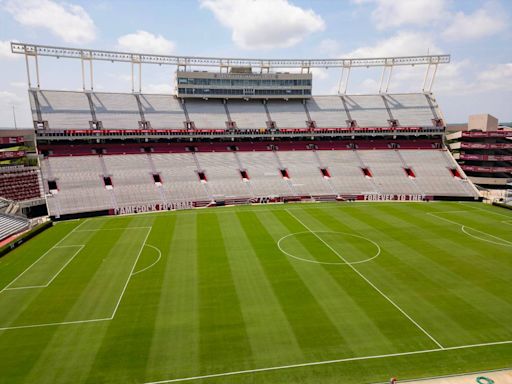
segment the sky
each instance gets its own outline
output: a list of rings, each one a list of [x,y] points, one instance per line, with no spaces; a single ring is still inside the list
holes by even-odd
[[[47,45],[166,54],[225,57],[278,58],[328,58],[405,56],[443,53],[451,55],[451,63],[439,67],[433,90],[448,123],[464,123],[471,114],[490,113],[503,122],[512,122],[512,0],[314,0],[153,0],[139,1],[131,0],[69,1],[47,0],[0,0],[0,128],[14,127],[13,108],[18,127],[32,127],[28,98],[25,62],[22,55],[12,55],[10,41]],[[40,57],[41,89],[81,90],[80,61]],[[131,91],[130,64],[95,61],[94,86],[97,91]],[[150,93],[172,93],[175,67],[147,65],[142,67],[142,91]],[[393,72],[389,92],[421,92],[426,66],[396,68]],[[363,68],[352,71],[347,93],[377,93],[382,69]],[[318,68],[313,71],[313,94],[333,94],[337,92],[341,70]]]

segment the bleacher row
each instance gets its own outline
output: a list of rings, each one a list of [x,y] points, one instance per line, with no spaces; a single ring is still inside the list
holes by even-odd
[[[29,220],[19,217],[11,216],[0,213],[0,241],[19,232],[23,230],[28,229],[29,225]]]
[[[8,171],[3,170],[0,174],[0,197],[16,201],[21,201],[41,197],[43,190],[41,183],[40,172],[37,168],[30,168],[25,168],[15,169]]]
[[[362,194],[418,194],[438,196],[476,196],[477,192],[467,180],[453,176],[451,170],[459,169],[452,157],[444,150],[351,150],[341,151],[329,150],[226,152],[170,153],[149,153],[102,156],[97,155],[50,157],[41,160],[46,192],[50,193],[48,181],[55,181],[58,191],[47,198],[50,214],[54,215],[101,210],[148,203],[154,204],[232,199],[246,199],[275,196],[314,196]],[[114,188],[106,188],[104,177],[109,177]],[[243,180],[241,171],[246,171],[249,180]],[[406,169],[412,170],[414,177],[407,176]],[[366,167],[372,177],[365,176],[363,171]],[[201,182],[201,172],[206,180]],[[329,176],[325,178],[321,169]]]
[[[91,93],[64,91],[39,90],[30,92],[30,102],[34,121],[41,119],[48,122],[48,128],[57,130],[74,129],[89,129],[91,120],[101,121],[104,129],[140,129],[139,122],[146,121],[151,129],[184,129],[186,121],[193,122],[196,128],[225,129],[228,121],[235,122],[237,129],[261,129],[267,127],[267,122],[274,121],[277,128],[306,128],[309,121],[314,121],[317,127],[322,128],[346,127],[349,121],[355,120],[358,127],[388,127],[390,120],[396,120],[399,126],[408,127],[432,127],[434,120],[442,118],[437,102],[431,94],[400,94],[325,96],[315,96],[303,102],[299,100],[269,100],[265,105],[260,101],[227,100],[225,104],[220,100],[188,100],[184,102],[171,95],[108,93],[95,92]]]

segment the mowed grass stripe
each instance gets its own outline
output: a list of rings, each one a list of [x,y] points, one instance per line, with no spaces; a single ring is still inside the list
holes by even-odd
[[[440,252],[444,253],[443,249],[436,249],[432,242],[426,242],[422,239],[422,235],[429,237],[429,226],[420,229],[418,234],[410,230],[415,228],[413,223],[406,222],[388,211],[394,209],[391,205],[374,208],[380,211],[379,215],[373,214],[368,219],[382,227],[388,227],[386,234],[394,240],[390,247],[395,250],[389,259],[393,262],[393,267],[388,269],[384,268],[380,269],[365,265],[361,265],[361,269],[378,282],[391,296],[396,298],[410,313],[442,340],[442,344],[449,346],[490,341],[497,341],[494,337],[489,340],[486,336],[474,335],[473,327],[467,327],[468,321],[468,316],[473,316],[474,322],[481,322],[482,326],[493,326],[503,330],[492,318],[483,313],[466,301],[466,297],[459,294],[457,290],[450,291],[445,281],[453,281],[446,277],[447,271],[430,260],[427,255]],[[365,219],[367,210],[357,212],[357,218]],[[383,260],[376,260],[376,265],[381,265]],[[449,253],[444,255],[449,258]]]
[[[442,257],[447,263],[454,262],[457,269],[460,263],[468,263],[475,268],[472,272],[490,276],[494,279],[501,280],[508,283],[510,279],[510,275],[512,268],[512,258],[508,257],[507,248],[501,246],[497,248],[497,252],[492,252],[492,257],[489,257],[490,249],[487,243],[470,237],[463,233],[460,225],[453,225],[426,213],[432,213],[431,209],[435,209],[435,213],[443,212],[443,208],[447,213],[454,212],[451,205],[457,205],[458,211],[465,210],[470,211],[466,204],[460,204],[456,203],[448,204],[416,204],[412,210],[398,205],[392,208],[398,209],[402,212],[404,217],[413,217],[424,222],[425,224],[416,228],[416,237],[420,237],[424,240],[429,242],[429,247],[424,250],[427,251],[438,248],[438,256]],[[401,223],[400,229],[409,227],[409,223]],[[496,221],[494,225],[500,225]],[[427,230],[422,226],[429,227]],[[369,211],[364,209],[361,211]]]
[[[439,238],[443,239],[443,234],[439,232],[438,226],[432,224],[422,216],[417,217],[413,214],[402,214],[400,207],[385,207],[403,222],[407,224],[407,232],[414,238],[420,249],[435,249],[422,257],[415,260],[416,268],[430,270],[430,275],[439,285],[443,286],[447,295],[455,299],[455,303],[450,302],[451,310],[458,314],[464,327],[470,326],[470,329],[480,328],[479,337],[475,342],[495,341],[512,338],[512,326],[510,320],[512,309],[510,298],[503,294],[510,289],[508,284],[500,284],[494,292],[486,287],[490,284],[484,276],[471,273],[470,278],[466,278],[463,274],[463,269],[458,262],[449,262],[456,255],[464,254],[462,244],[453,244],[444,247],[438,242],[425,241],[419,233],[427,231],[434,231]],[[480,269],[476,266],[470,270],[475,273]],[[485,252],[481,257],[489,257]],[[512,274],[512,269],[509,269],[510,277]]]
[[[90,232],[89,241],[80,253],[48,287],[42,289],[6,291],[1,294],[0,301],[6,296],[14,295],[18,296],[18,303],[14,302],[13,307],[9,312],[15,313],[16,317],[5,326],[20,326],[55,323],[67,321],[77,321],[109,317],[113,310],[115,304],[113,296],[110,306],[106,308],[102,307],[87,294],[87,289],[92,293],[102,293],[91,282],[103,263],[103,256],[108,253],[115,258],[118,242],[122,235],[122,231],[112,231],[109,237],[105,239],[99,232]],[[86,301],[84,308],[77,306],[77,302],[81,298]],[[110,297],[107,292],[104,298]]]
[[[308,283],[298,272],[291,261],[281,253],[277,247],[277,239],[273,237],[276,232],[275,225],[277,221],[270,211],[267,215],[253,212],[239,212],[238,218],[261,264],[292,330],[305,358],[309,360],[313,359],[322,358],[332,353],[338,353],[344,355],[349,355],[353,352],[338,330],[335,323],[329,317]],[[329,300],[328,296],[324,300]]]
[[[158,379],[162,377],[178,377],[191,375],[200,371],[200,353],[199,349],[200,337],[199,314],[199,281],[197,248],[198,240],[196,231],[197,223],[197,214],[184,214],[171,216],[159,216],[157,222],[159,237],[158,244],[164,256],[159,268],[163,268],[163,274],[159,292],[154,293],[158,299],[157,306],[157,315],[153,326],[153,334],[151,338],[151,347],[146,362],[145,381]],[[140,276],[143,282],[146,277],[143,272]]]
[[[42,256],[61,241],[65,236],[82,222],[76,222],[68,222],[56,225],[44,232],[44,236],[37,236],[19,247],[15,249],[5,256],[0,258],[0,292],[11,283]]]
[[[56,327],[53,335],[27,374],[26,382],[50,383],[68,383],[71,377],[73,382],[82,382],[89,374],[98,350],[102,344],[106,332],[108,328],[108,321],[98,323],[86,323],[80,327],[72,326]],[[97,264],[93,274],[88,276],[90,280],[82,292],[78,300],[73,305],[66,316],[67,321],[88,312],[92,311],[96,308],[102,308],[111,313],[116,300],[121,293],[119,289],[113,289],[109,283],[103,291],[98,275],[98,270],[108,266],[104,262],[108,257],[104,258],[105,254],[101,252],[96,252],[89,248],[86,260],[82,260],[83,264],[69,267],[78,268],[83,272],[84,263],[95,264],[93,260],[102,262]],[[112,240],[110,254],[114,258],[121,255],[112,250],[122,248],[124,244],[137,244],[138,239],[141,247],[142,237],[130,233],[127,238],[123,230],[115,230],[116,234],[109,234],[108,239]],[[123,267],[114,262],[108,272],[104,271],[114,281],[118,280],[115,270],[124,271]],[[105,234],[97,231],[90,240],[105,244],[102,238]],[[64,277],[72,278],[72,271],[65,270],[63,274]],[[127,257],[125,262],[133,264],[134,260]],[[111,301],[106,309],[102,303],[106,301]],[[128,273],[124,273],[123,279],[128,278]],[[47,371],[48,367],[52,367],[51,371]]]
[[[218,217],[215,213],[198,214],[197,222],[198,254],[199,292],[200,302],[199,310],[200,328],[200,355],[201,373],[208,373],[219,370],[224,371],[230,369],[234,366],[245,369],[253,366],[253,356],[238,297],[227,255]]]
[[[443,300],[439,301],[435,297],[445,295],[446,291],[443,285],[438,284],[431,279],[430,270],[418,269],[414,261],[422,256],[422,252],[429,252],[418,248],[413,240],[403,227],[394,227],[393,221],[385,220],[376,217],[374,210],[345,210],[353,222],[354,227],[359,231],[370,233],[375,240],[382,243],[382,248],[386,250],[385,257],[380,257],[370,264],[361,264],[358,268],[364,273],[412,317],[421,324],[425,329],[445,346],[453,345],[459,341],[464,344],[473,337],[472,332],[462,329],[457,320],[457,315],[449,310],[449,306],[445,306]],[[330,212],[322,210],[323,214],[332,217]],[[447,297],[448,302],[453,302],[455,298]],[[455,330],[451,335],[447,330]]]
[[[246,329],[253,353],[255,366],[267,366],[278,361],[302,361],[304,357],[296,338],[269,280],[262,266],[262,262],[257,256],[246,233],[243,229],[238,216],[235,212],[222,215],[222,233],[235,285],[239,299]],[[272,255],[267,255],[267,259],[271,259]]]
[[[348,342],[354,354],[360,355],[371,354],[378,352],[392,353],[414,348],[409,339],[404,345],[397,341],[395,330],[397,325],[396,321],[400,322],[401,318],[395,318],[390,326],[389,316],[373,300],[380,300],[362,279],[351,271],[348,265],[344,264],[329,265],[323,264],[312,264],[300,261],[295,261],[294,266],[301,275],[306,277],[312,284],[311,289],[324,307],[326,312],[336,325],[339,331]],[[291,233],[300,232],[305,228],[286,211],[273,213],[283,228]],[[312,255],[322,250],[334,253],[316,237],[307,237],[300,240],[304,248]],[[411,335],[418,336],[415,328]],[[342,262],[335,253],[338,262]]]
[[[138,249],[136,232],[144,229],[121,229],[127,227],[153,226],[148,242],[163,250],[162,260],[142,273],[131,278],[116,315],[112,321],[0,331],[0,383],[136,383],[275,366],[380,355],[384,350],[410,352],[419,351],[405,337],[402,345],[398,338],[402,335],[401,323],[396,322],[396,335],[386,335],[376,321],[389,322],[380,302],[355,291],[350,279],[345,280],[347,265],[323,266],[291,259],[280,252],[276,244],[278,239],[299,227],[282,211],[288,209],[299,216],[314,229],[350,232],[366,235],[381,244],[384,253],[376,259],[356,266],[388,289],[402,303],[409,303],[423,320],[438,324],[440,334],[460,345],[467,339],[499,337],[511,327],[500,323],[510,314],[510,273],[512,262],[508,248],[490,247],[486,243],[463,234],[458,225],[438,220],[425,212],[444,212],[440,215],[470,218],[487,226],[486,232],[493,233],[492,228],[508,218],[488,211],[491,207],[454,203],[416,203],[328,204],[281,205],[193,211],[120,217],[105,217],[59,224],[24,245],[38,244],[43,252],[61,239],[49,242],[58,226],[71,228],[81,223],[86,231],[77,231],[62,241],[62,245],[85,244],[90,248],[85,262],[95,266],[69,264],[47,289],[58,284],[61,288],[38,305],[49,310],[56,307],[65,319],[74,305],[72,300],[60,309],[60,299],[74,289],[73,274],[84,271],[89,279],[93,278],[107,252],[115,252],[119,259],[116,268],[123,268],[123,261],[131,250],[121,246],[116,253],[118,237],[107,248],[93,247],[96,242],[104,243],[121,234],[130,238],[131,248]],[[235,381],[239,383],[363,383],[384,382],[392,375],[403,379],[506,367],[511,360],[512,344],[505,344],[336,363],[222,377],[193,382],[223,383]],[[223,353],[223,362],[211,360],[205,364],[201,352],[201,299],[204,295],[199,283],[198,262],[205,269],[210,261],[197,255],[197,243],[202,242],[195,217],[217,215],[216,229],[203,243],[204,254],[208,254],[211,239],[221,238],[225,256],[221,270],[229,267],[228,279],[221,278],[208,287],[210,296],[228,287],[238,300],[239,310],[233,317],[229,313],[222,323],[233,327],[232,319],[242,319],[247,357],[240,360],[236,350],[226,352],[221,344],[211,354]],[[319,316],[308,312],[314,307],[303,307],[303,298],[292,275],[303,285],[321,313],[332,325],[332,334],[322,326],[307,328],[313,338],[334,335],[336,343],[329,344],[330,340],[307,346],[296,331]],[[463,328],[448,315],[461,309],[444,303],[446,295],[450,301],[462,298],[473,306],[481,301],[486,303],[478,311],[487,311],[491,321],[482,325],[483,316],[474,325],[468,320]],[[15,251],[0,260],[0,282],[6,280],[6,275],[36,256]],[[294,244],[309,257],[319,256],[309,235]],[[144,248],[135,271],[151,264],[155,258],[155,250]],[[325,240],[341,252],[350,248],[344,246],[345,238],[337,241],[335,236],[326,235]],[[35,300],[13,300],[13,307],[33,306],[41,299],[38,292]],[[289,339],[290,334],[296,341],[294,352],[300,351],[300,358],[292,357],[292,349],[278,343]],[[446,288],[439,305],[433,286]],[[261,359],[265,345],[273,342],[277,346]],[[416,280],[424,275],[428,278],[425,286]],[[201,233],[210,230],[209,222],[205,222]],[[278,212],[284,213],[282,221],[275,217]],[[241,218],[251,217],[243,227]],[[350,252],[363,250],[355,245]],[[88,286],[85,278],[81,289]],[[269,327],[275,332],[267,336]]]
[[[376,334],[371,339],[382,337],[393,343],[397,351],[407,351],[421,349],[439,348],[438,344],[432,340],[427,331],[419,324],[415,324],[415,319],[408,318],[409,312],[405,312],[401,306],[396,307],[396,302],[391,303],[386,293],[381,290],[380,286],[367,276],[357,273],[365,263],[354,266],[343,266],[343,274],[333,268],[328,268],[337,285],[347,292],[356,303],[360,312],[364,314],[368,322],[374,326],[368,326],[368,332],[374,330]],[[289,212],[282,212],[281,215],[286,215],[294,220],[297,229],[306,225],[309,229],[323,231],[339,231],[348,233],[353,232],[350,228],[351,224],[348,219],[345,226],[341,228],[332,226],[332,220],[327,216],[320,220],[313,214],[319,212],[320,207],[311,207],[311,209],[294,212],[292,217]],[[354,233],[364,237],[364,233]]]
[[[458,225],[446,226],[438,222],[432,215],[423,215],[422,212],[406,211],[399,207],[395,207],[411,220],[414,216],[418,233],[422,230],[423,226],[429,226],[429,236],[423,236],[424,240],[430,240],[433,246],[441,249],[436,255],[438,262],[451,265],[454,273],[463,273],[471,284],[484,285],[486,289],[493,288],[495,282],[502,287],[508,286],[512,272],[512,259],[510,255],[512,251],[503,246],[491,250],[487,242],[470,237],[463,233]],[[503,299],[512,299],[507,297],[503,297],[501,287],[494,291]],[[495,221],[490,228],[501,225]]]
[[[146,367],[146,358],[149,352],[154,329],[153,327],[158,307],[158,294],[161,288],[163,269],[154,267],[145,271],[147,279],[141,279],[141,276],[132,275],[114,318],[107,325],[107,329],[102,339],[99,346],[95,346],[97,351],[90,367],[86,382],[91,383],[119,381],[128,382],[134,378],[139,382],[144,379],[144,371]],[[163,234],[161,228],[157,223],[158,217],[151,217],[151,222],[147,223],[151,226],[151,230],[137,263],[136,270],[139,264],[144,263],[144,259],[152,260],[155,252],[146,244],[154,244]],[[171,221],[168,229],[172,232],[173,226]],[[107,231],[102,231],[104,235],[108,236]]]

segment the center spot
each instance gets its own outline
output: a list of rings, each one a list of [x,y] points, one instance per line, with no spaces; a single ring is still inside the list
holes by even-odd
[[[379,256],[381,250],[378,244],[371,240],[363,236],[343,232],[327,231],[306,231],[286,235],[278,241],[278,247],[284,254],[292,258],[307,262],[323,264],[356,264],[369,261]]]

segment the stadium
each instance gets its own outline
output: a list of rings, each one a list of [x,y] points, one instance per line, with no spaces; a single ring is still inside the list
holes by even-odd
[[[494,383],[490,375],[510,367],[512,356],[512,213],[506,193],[492,203],[464,171],[478,171],[477,165],[460,164],[461,155],[452,153],[446,134],[447,123],[432,88],[439,68],[450,65],[450,55],[436,55],[333,59],[268,59],[161,55],[52,46],[13,42],[10,49],[25,60],[33,128],[26,131],[4,131],[0,158],[18,161],[1,169],[0,257],[0,383],[387,383],[477,373],[479,383]],[[40,59],[79,62],[82,90],[47,89],[40,86]],[[495,150],[493,160],[478,152],[468,159],[503,162],[480,171],[509,176],[512,130],[500,127],[481,135],[495,140],[475,150]],[[97,62],[123,63],[131,68],[131,92],[97,91],[93,80]],[[142,67],[150,71],[153,65],[176,68],[174,93],[145,93],[141,85]],[[416,92],[388,93],[394,69],[423,68],[426,73]],[[352,72],[371,67],[382,72],[376,93],[352,94],[347,92]],[[341,72],[337,93],[313,96],[314,68],[329,68]],[[61,62],[52,61],[52,69],[57,71]]]

